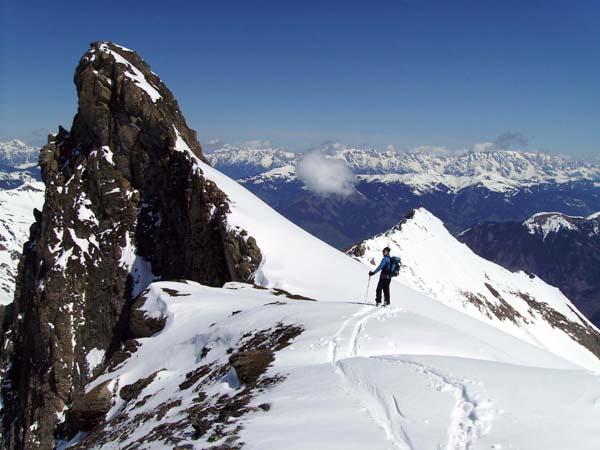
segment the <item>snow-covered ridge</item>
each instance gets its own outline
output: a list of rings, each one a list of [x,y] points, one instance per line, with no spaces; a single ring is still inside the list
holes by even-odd
[[[540,212],[532,216],[522,223],[527,228],[530,234],[540,233],[544,239],[549,235],[563,231],[571,231],[586,232],[590,234],[600,234],[600,213],[593,214],[587,217],[575,216],[571,216],[557,212]]]
[[[390,246],[393,255],[401,256],[403,264],[398,281],[447,305],[465,312],[526,341],[546,349],[572,361],[582,359],[594,364],[598,359],[599,349],[591,347],[585,348],[583,336],[593,335],[600,343],[600,334],[591,323],[578,313],[576,307],[556,288],[535,277],[531,277],[522,272],[513,273],[478,256],[448,232],[441,221],[421,207],[400,224],[388,231],[356,245],[348,253],[372,267],[380,261],[382,248]],[[569,342],[580,331],[579,343],[575,349]],[[555,321],[556,317],[562,317],[563,322]]]
[[[600,218],[600,212],[595,212],[597,213],[594,213],[588,216],[587,219],[590,220],[596,219]]]
[[[470,186],[480,185],[497,192],[504,192],[541,183],[564,183],[582,180],[596,182],[600,181],[600,166],[576,161],[568,158],[546,154],[511,151],[480,152],[475,151],[446,155],[427,152],[410,152],[382,151],[373,149],[351,148],[339,144],[325,146],[321,149],[328,157],[344,160],[360,180],[390,183],[403,183],[414,187],[416,192],[421,192],[446,187],[456,192]],[[255,168],[262,168],[260,174],[255,173],[252,181],[259,182],[262,173],[264,180],[272,178],[273,169],[286,166],[286,170],[289,174],[287,180],[292,180],[294,173],[293,169],[302,155],[288,152],[281,149],[266,148],[260,149],[225,146],[207,155],[208,159],[214,166],[223,170],[229,167],[244,165]]]

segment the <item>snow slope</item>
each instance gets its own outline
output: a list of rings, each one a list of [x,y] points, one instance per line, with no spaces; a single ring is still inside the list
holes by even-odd
[[[181,136],[177,142],[177,149],[186,153],[194,160],[198,170],[202,171],[205,177],[214,182],[228,196],[231,212],[227,218],[230,227],[246,230],[256,240],[264,259],[255,275],[255,282],[266,287],[283,289],[306,297],[340,301],[357,300],[362,297],[366,279],[364,266],[344,256],[337,250],[314,237],[282,216],[253,194],[225,175],[203,162],[194,155]],[[340,272],[356,282],[338,281]]]
[[[165,328],[153,337],[137,340],[141,345],[127,362],[99,377],[89,385],[87,390],[106,382],[114,395],[105,441],[84,448],[118,449],[140,441],[145,449],[163,449],[166,444],[159,438],[162,428],[172,430],[169,442],[199,450],[240,440],[247,449],[410,449],[414,450],[506,448],[571,450],[595,449],[600,435],[597,424],[600,419],[600,376],[582,369],[550,353],[418,293],[400,296],[393,306],[384,310],[356,303],[292,300],[273,292],[234,282],[221,289],[205,287],[195,283],[157,282],[150,286],[145,308],[149,316],[166,318]],[[273,330],[282,324],[300,326],[304,331],[280,352],[262,378],[279,377],[278,383],[254,392],[245,414],[215,415],[205,411],[202,416],[219,430],[217,435],[210,426],[201,437],[193,438],[194,404],[217,405],[227,399],[241,399],[245,391],[234,369],[228,368],[229,358],[258,330]],[[119,394],[122,387],[155,374],[133,401],[125,401]],[[219,378],[210,377],[210,367],[223,369]],[[190,374],[205,372],[209,374],[190,382]]]
[[[0,304],[7,304],[13,302],[15,278],[17,274],[17,267],[23,246],[29,237],[29,229],[34,220],[33,213],[33,208],[41,209],[44,201],[44,184],[40,182],[28,182],[16,188],[9,190],[0,190],[0,250],[0,296]]]
[[[389,245],[392,255],[400,256],[403,264],[397,281],[445,304],[488,323],[523,340],[546,349],[583,366],[595,368],[599,358],[583,346],[574,343],[572,338],[575,333],[582,332],[581,336],[598,335],[597,329],[577,312],[576,307],[556,288],[547,284],[539,278],[531,277],[523,272],[514,273],[478,256],[465,245],[457,240],[447,231],[442,222],[426,210],[421,208],[395,227],[355,246],[348,252],[373,268],[381,259],[381,250]]]
[[[178,132],[175,148],[194,160],[197,169],[227,194],[231,209],[227,226],[247,230],[256,240],[264,257],[254,282],[267,288],[232,282],[219,289],[188,282],[155,282],[145,291],[145,317],[164,320],[164,328],[152,337],[137,339],[138,346],[127,360],[110,366],[86,387],[87,392],[105,386],[112,394],[112,405],[103,428],[87,435],[79,434],[72,443],[59,442],[59,449],[79,441],[86,448],[110,449],[127,448],[162,449],[176,444],[183,448],[204,449],[219,445],[233,447],[242,441],[248,449],[453,449],[496,448],[595,449],[599,432],[600,361],[582,346],[531,312],[526,318],[536,321],[507,326],[489,315],[490,310],[478,310],[440,295],[449,278],[442,264],[429,268],[427,283],[440,288],[423,294],[424,287],[405,277],[392,283],[393,306],[384,310],[363,304],[369,267],[328,246],[289,222],[238,184],[196,158]],[[274,360],[259,378],[264,384],[244,384],[232,361],[232,356],[262,347],[249,345],[261,334],[275,334],[282,326],[300,330],[288,346],[274,349]],[[492,263],[485,271],[494,287],[524,290],[527,294],[553,295],[548,305],[567,315],[568,305],[551,287],[527,280],[505,287],[500,281],[513,282],[505,272],[497,272]],[[423,211],[432,228],[415,235],[427,221],[413,221],[412,243],[418,248],[422,238],[443,246],[450,245],[435,227],[436,219]],[[459,281],[476,294],[483,293],[466,274]],[[275,287],[318,300],[291,300]],[[440,260],[454,248],[436,250]],[[94,353],[89,357],[96,365],[100,355]]]

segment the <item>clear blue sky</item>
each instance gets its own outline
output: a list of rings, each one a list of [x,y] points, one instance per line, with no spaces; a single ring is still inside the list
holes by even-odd
[[[213,137],[230,142],[255,139],[266,140],[295,149],[305,148],[335,138],[347,143],[406,148],[422,145],[442,145],[455,148],[490,140],[507,131],[522,133],[529,138],[529,149],[543,149],[585,157],[600,153],[600,1],[441,1],[351,2],[117,1],[26,1],[2,0],[0,8],[0,140],[16,137],[34,142],[61,123],[68,127],[76,110],[75,89],[72,80],[74,68],[92,40],[111,40],[138,51],[174,92],[190,125],[198,131],[202,143]]]

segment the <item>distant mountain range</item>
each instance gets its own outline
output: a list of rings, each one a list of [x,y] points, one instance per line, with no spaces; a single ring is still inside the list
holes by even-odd
[[[6,142],[0,142],[0,189],[9,189],[17,187],[28,181],[41,180],[38,164],[39,152],[39,148],[31,146],[18,139],[14,139]]]
[[[458,239],[465,243],[478,254],[511,270],[523,270],[537,275],[549,283],[560,288],[586,316],[591,318],[596,325],[600,325],[600,212],[586,217],[574,217],[559,213],[539,213],[522,222],[484,223],[470,228],[459,235]]]
[[[344,161],[356,175],[355,192],[346,196],[335,195],[325,196],[309,191],[295,171],[304,155],[277,148],[244,148],[227,145],[208,154],[207,158],[218,169],[239,181],[281,213],[320,238],[340,248],[344,248],[357,241],[391,227],[411,209],[423,206],[442,219],[452,232],[457,233],[470,226],[486,221],[522,221],[536,212],[548,210],[574,215],[587,215],[600,210],[600,166],[549,154],[506,151],[436,154],[428,152],[401,152],[351,148],[338,143],[329,143],[318,150],[328,158]]]
[[[437,190],[458,192],[468,187],[479,186],[495,192],[508,192],[543,183],[566,183],[577,180],[595,181],[600,187],[600,166],[549,154],[512,151],[471,151],[452,154],[437,154],[429,152],[402,152],[348,147],[340,143],[328,143],[317,149],[328,157],[345,161],[361,181],[378,181],[390,183],[401,183],[413,187],[415,195]],[[226,168],[230,176],[237,178],[250,178],[254,181],[275,179],[295,180],[295,167],[303,155],[278,148],[246,148],[227,145],[208,154],[209,161],[217,168]]]

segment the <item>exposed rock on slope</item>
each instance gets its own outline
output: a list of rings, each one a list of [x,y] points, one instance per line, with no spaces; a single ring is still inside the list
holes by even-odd
[[[145,286],[154,279],[186,278],[217,287],[230,280],[247,280],[261,261],[261,254],[254,240],[242,230],[227,225],[228,198],[216,185],[204,177],[193,156],[205,161],[194,131],[188,127],[171,92],[136,53],[108,42],[93,43],[74,72],[80,107],[69,132],[62,127],[41,151],[40,164],[46,191],[44,208],[36,217],[20,263],[14,303],[14,321],[5,340],[3,359],[10,362],[3,389],[5,408],[4,420],[6,445],[14,449],[53,448],[55,430],[60,414],[82,391],[83,387],[128,337],[128,308]]]
[[[489,222],[474,226],[459,235],[458,239],[467,244],[474,252],[511,270],[521,270],[535,274],[550,283],[560,288],[575,304],[580,310],[598,326],[600,322],[600,213],[587,217],[575,217],[557,213],[539,213],[523,222]]]

